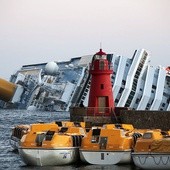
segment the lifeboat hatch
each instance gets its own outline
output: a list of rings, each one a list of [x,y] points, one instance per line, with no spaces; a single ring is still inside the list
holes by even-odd
[[[59,132],[63,133],[67,132],[68,128],[69,127],[62,127]]]
[[[99,142],[100,146],[100,149],[106,149],[107,143],[108,138],[106,137],[100,137],[100,144]]]
[[[43,133],[41,134],[37,134],[35,142],[36,142],[36,145],[40,147],[41,145],[42,147],[42,143],[45,137],[45,134]]]
[[[148,132],[146,132],[145,134],[144,132],[143,139],[152,139],[152,133]]]
[[[45,140],[47,141],[51,141],[53,136],[55,132],[56,131],[49,131],[46,133]]]
[[[101,160],[104,160],[104,153],[101,153]]]

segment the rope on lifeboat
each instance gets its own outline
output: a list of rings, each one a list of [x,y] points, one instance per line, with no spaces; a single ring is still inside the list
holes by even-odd
[[[17,137],[17,138],[21,139],[22,135],[22,131],[25,129],[19,127],[15,127],[13,132],[13,136]]]
[[[143,157],[145,158],[143,162],[142,163],[142,158],[139,156],[137,156],[141,165],[144,165],[146,162],[146,160],[148,156],[147,157]]]
[[[73,143],[73,147],[77,147],[81,146],[82,138],[82,136],[80,135],[73,135],[72,137]]]
[[[160,156],[155,158],[152,154],[148,154],[148,155],[142,158],[140,157],[142,156],[137,156],[141,165],[144,165],[145,164],[147,159],[148,159],[148,157],[153,159],[155,164],[158,165],[160,165],[161,162],[163,165],[167,165],[168,163],[169,161],[170,163],[170,156],[168,156],[166,161],[163,160],[163,156]],[[157,159],[159,158],[159,159],[157,162],[156,159]],[[144,159],[144,161],[141,160]]]
[[[141,135],[143,134],[141,134],[137,132],[132,135],[134,142],[135,145],[137,140],[137,139],[143,136]]]

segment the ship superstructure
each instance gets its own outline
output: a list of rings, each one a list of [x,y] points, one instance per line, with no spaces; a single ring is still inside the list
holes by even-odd
[[[56,61],[52,62],[28,65],[25,65],[13,75],[11,77],[9,81],[15,85],[8,85],[13,88],[12,90],[13,94],[7,95],[8,101],[2,101],[0,103],[1,108],[10,108],[36,110],[68,111],[70,106],[79,106],[81,105],[88,106],[89,90],[90,89],[91,77],[88,71],[89,64],[93,59],[93,55],[79,57],[73,58],[69,61],[57,62]],[[114,93],[115,106],[120,107],[128,107],[137,110],[164,110],[162,111],[170,110],[170,76],[169,67],[165,68],[160,66],[154,67],[150,65],[150,56],[146,50],[142,49],[135,51],[132,58],[111,54],[107,54],[107,60],[113,64],[113,73],[111,76],[112,86]],[[4,100],[4,94],[0,93],[0,99]],[[18,90],[13,89],[16,86]],[[3,88],[0,88],[2,92]]]
[[[67,111],[71,103],[73,95],[74,95],[76,90],[80,85],[80,84],[87,75],[87,68],[88,64],[91,60],[92,56],[85,56],[83,57],[73,58],[69,61],[63,62],[54,62],[35,64],[29,65],[25,65],[13,75],[12,75],[10,80],[13,84],[13,86],[22,86],[22,93],[18,94],[15,94],[16,90],[12,90],[13,94],[8,95],[9,100],[5,103],[1,103],[5,109],[6,108],[28,109],[31,110],[48,110],[63,111]],[[15,102],[13,102],[14,95],[18,100]],[[4,100],[4,98],[2,95],[1,99]],[[6,80],[5,83],[9,86]],[[3,87],[2,90],[3,92]]]

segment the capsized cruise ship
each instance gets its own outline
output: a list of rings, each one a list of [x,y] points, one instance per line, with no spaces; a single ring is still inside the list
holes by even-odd
[[[12,108],[19,109],[38,110],[61,111],[68,111],[70,106],[78,106],[82,105],[87,106],[88,104],[89,90],[91,78],[88,72],[89,64],[93,59],[93,55],[84,56],[73,58],[69,61],[58,62],[56,61],[45,63],[27,65],[21,66],[23,67],[10,77],[10,83],[0,78],[0,108]],[[143,49],[140,49],[135,51],[132,58],[110,54],[107,55],[107,59],[113,63],[113,73],[111,78],[112,80],[114,94],[115,106],[120,107],[128,107],[137,110],[157,110],[170,111],[170,67],[162,67],[160,66],[154,67],[150,65],[150,56],[147,51]]]

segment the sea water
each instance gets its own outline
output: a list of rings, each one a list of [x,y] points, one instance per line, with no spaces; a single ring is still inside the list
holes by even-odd
[[[0,170],[7,170],[5,169],[14,170],[30,170],[34,169],[51,170],[62,170],[60,169],[69,170],[76,170],[74,169],[81,170],[90,170],[95,169],[99,170],[100,169],[104,170],[108,169],[119,170],[125,170],[138,169],[132,165],[101,165],[89,165],[77,164],[66,166],[58,166],[38,167],[28,166],[24,164],[19,155],[18,152],[14,151],[10,144],[11,129],[17,125],[22,124],[28,124],[40,122],[45,122],[45,123],[54,121],[58,121],[69,120],[69,113],[67,112],[48,112],[20,110],[1,110],[0,108]]]

